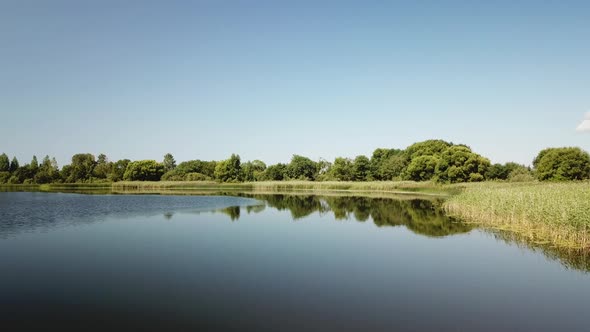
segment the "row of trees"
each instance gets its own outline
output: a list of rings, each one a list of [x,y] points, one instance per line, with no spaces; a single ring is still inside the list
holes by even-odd
[[[429,140],[413,144],[405,149],[376,149],[370,158],[362,155],[353,159],[338,157],[332,163],[325,160],[314,161],[304,156],[294,155],[288,164],[279,163],[267,166],[264,162],[257,160],[242,163],[238,155],[232,154],[228,159],[220,161],[191,160],[177,164],[172,154],[165,154],[162,162],[151,160],[131,161],[127,159],[109,161],[106,155],[101,154],[96,158],[91,154],[77,154],[73,156],[70,164],[59,169],[55,158],[45,157],[39,165],[35,155],[30,163],[20,166],[15,156],[11,161],[6,154],[0,155],[0,183],[61,183],[135,181],[214,181],[224,182],[300,180],[319,181],[380,181],[391,180],[436,181],[445,183],[472,182],[488,180],[528,181],[534,179],[543,180],[581,180],[590,178],[590,154],[578,148],[551,148],[541,151],[533,162],[533,169],[515,163],[493,164],[486,158],[472,151],[468,146],[439,140]]]

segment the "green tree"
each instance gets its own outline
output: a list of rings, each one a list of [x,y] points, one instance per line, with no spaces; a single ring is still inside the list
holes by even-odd
[[[354,160],[352,166],[352,179],[355,181],[368,181],[371,177],[371,166],[369,158],[362,155],[358,155]]]
[[[9,181],[11,176],[10,172],[6,171],[2,172],[0,172],[0,184],[5,184],[9,183]]]
[[[216,179],[221,182],[237,182],[241,181],[241,163],[239,155],[232,154],[230,158],[221,162],[217,163],[214,174]]]
[[[71,172],[72,168],[71,165],[64,165],[61,169],[59,173],[59,177],[61,182],[68,182],[71,176]]]
[[[441,154],[436,169],[436,175],[439,181],[454,183],[458,182],[479,181],[484,180],[484,174],[486,174],[490,165],[489,160],[471,151],[471,149],[463,145],[456,145],[450,147]]]
[[[418,181],[424,181],[431,180],[434,176],[436,167],[439,161],[437,157],[430,155],[425,155],[414,158],[407,167],[405,175],[405,179],[409,180]]]
[[[132,162],[128,159],[123,159],[116,162],[115,161],[112,165],[110,172],[107,177],[107,180],[114,182],[120,181],[123,180],[125,172],[129,163]]]
[[[297,155],[293,155],[291,161],[287,167],[287,174],[290,179],[309,180],[314,180],[316,175],[317,169],[317,164],[309,158],[303,156]]]
[[[408,155],[410,159],[413,159],[420,156],[437,156],[441,154],[450,147],[454,144],[441,140],[425,140],[427,141],[418,142],[411,145],[405,151]]]
[[[263,177],[264,180],[276,181],[280,181],[285,179],[287,170],[287,165],[285,164],[279,163],[279,164],[268,166],[264,172]]]
[[[40,166],[38,171],[34,177],[34,182],[41,184],[45,183],[49,183],[53,182],[59,178],[59,171],[57,168],[57,164],[54,164],[48,155],[44,157],[44,158]]]
[[[188,174],[202,174],[202,176],[196,176],[202,178],[214,178],[215,174],[214,173],[217,162],[211,161],[192,160],[183,162],[182,162],[172,170],[166,172],[162,178],[162,180],[171,181],[184,181],[182,180],[190,181],[187,177]],[[192,175],[190,177],[194,179],[195,175]]]
[[[525,174],[530,172],[526,166],[512,162],[510,162],[503,164],[499,164],[497,163],[490,166],[487,171],[485,175],[486,179],[491,180],[509,180],[511,174]]]
[[[242,172],[242,179],[249,182],[262,180],[264,172],[266,168],[266,164],[259,160],[251,161],[241,164]]]
[[[36,172],[38,170],[39,166],[38,161],[36,156],[34,155],[31,162],[30,167],[31,171]]]
[[[96,163],[94,155],[88,153],[86,154],[76,154],[72,157],[72,161],[70,165],[69,172],[66,182],[72,183],[79,182],[88,182],[91,180]]]
[[[176,168],[176,162],[172,154],[168,153],[164,156],[163,163],[163,164],[165,172],[168,172]]]
[[[486,178],[490,180],[505,180],[508,178],[509,172],[505,167],[504,165],[497,163],[490,166],[486,174]]]
[[[0,172],[9,172],[10,168],[10,164],[9,157],[4,153],[0,155]]]
[[[19,167],[19,163],[16,157],[13,157],[13,158],[10,164],[9,172],[13,173],[13,172],[17,171],[17,170],[20,166]]]
[[[410,161],[406,153],[399,153],[391,156],[385,160],[383,162],[378,170],[379,175],[379,179],[384,180],[391,180],[402,177],[404,172],[408,165]]]
[[[322,181],[331,180],[331,173],[332,163],[322,158],[320,158],[320,159],[316,164],[316,176],[315,180],[318,181]]]
[[[154,160],[142,160],[138,161],[134,161],[129,163],[123,176],[124,180],[131,181],[159,181],[164,173],[164,166]]]
[[[379,148],[373,151],[371,159],[371,172],[375,180],[390,180],[392,177],[384,178],[383,169],[384,171],[384,165],[386,161],[395,156],[404,154],[403,150],[396,149],[392,149]]]
[[[565,147],[563,148],[551,148],[542,150],[533,162],[538,179],[542,181],[553,180],[553,181],[576,180],[590,179],[590,155],[585,151],[576,147]]]
[[[93,170],[93,174],[95,178],[102,179],[107,179],[107,178],[110,172],[111,174],[112,163],[110,163],[106,155],[105,154],[101,154],[97,157],[97,161],[95,166]]]
[[[353,165],[351,160],[347,158],[337,157],[332,165],[331,170],[331,174],[333,178],[339,181],[351,181],[353,178]]]

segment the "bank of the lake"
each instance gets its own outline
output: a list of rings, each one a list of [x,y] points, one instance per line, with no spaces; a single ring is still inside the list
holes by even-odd
[[[394,181],[352,182],[330,181],[314,182],[316,181],[270,181],[254,182],[232,183],[224,183],[200,181],[159,181],[155,182],[143,181],[123,181],[112,184],[112,190],[172,190],[176,189],[181,190],[239,190],[259,192],[293,191],[317,193],[333,192],[378,193],[394,193],[398,194],[417,193],[427,195],[437,195],[446,196],[459,193],[460,188],[445,185],[432,182]]]

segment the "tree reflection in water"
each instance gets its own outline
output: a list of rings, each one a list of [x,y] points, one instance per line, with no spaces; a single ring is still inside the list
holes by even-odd
[[[370,219],[379,227],[388,227],[403,226],[415,233],[427,236],[438,237],[469,232],[474,226],[461,223],[446,216],[440,207],[441,202],[436,200],[410,199],[406,200],[387,198],[321,196],[303,195],[254,195],[247,196],[263,201],[265,205],[246,207],[246,211],[256,213],[261,211],[267,206],[282,211],[289,211],[294,220],[302,219],[314,213],[325,214],[332,213],[336,220],[353,220],[364,222]],[[232,207],[219,210],[230,216],[231,220],[238,220],[240,215],[240,207]]]
[[[455,234],[467,233],[477,226],[463,223],[446,216],[442,209],[440,200],[379,198],[346,196],[324,196],[277,194],[270,195],[250,194],[241,194],[240,196],[255,198],[265,203],[264,204],[246,207],[247,212],[257,213],[269,207],[282,211],[290,211],[293,220],[302,219],[316,213],[323,215],[331,213],[336,220],[355,220],[359,222],[364,222],[371,220],[379,227],[388,227],[403,226],[415,233],[430,237],[442,237]],[[583,271],[590,271],[590,253],[578,250],[566,250],[558,249],[546,244],[532,242],[513,233],[483,228],[482,231],[503,242],[543,253],[548,259],[560,261],[565,267]],[[240,213],[238,206],[221,210],[224,214],[228,214],[233,221],[239,219]]]

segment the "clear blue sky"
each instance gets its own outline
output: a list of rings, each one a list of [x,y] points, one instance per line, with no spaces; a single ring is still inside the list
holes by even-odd
[[[376,147],[404,147],[418,140],[439,138],[468,145],[494,162],[514,161],[529,164],[539,150],[551,146],[579,146],[590,151],[590,135],[575,130],[590,107],[590,1],[333,1],[40,1],[0,1],[0,150],[27,163],[33,154],[56,156],[61,166],[69,161],[70,155],[81,152],[104,153],[111,159],[158,159],[170,151],[178,161],[193,159],[223,159],[236,152],[245,160],[261,159],[270,163],[288,161],[293,153],[331,160],[336,156],[370,155]]]

